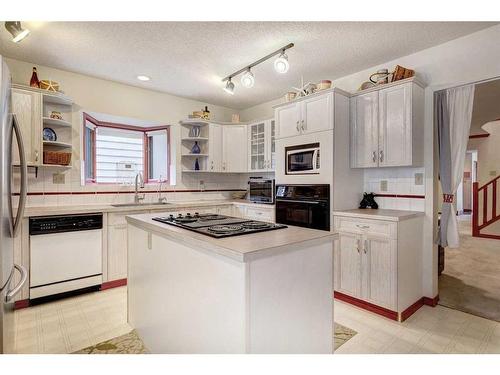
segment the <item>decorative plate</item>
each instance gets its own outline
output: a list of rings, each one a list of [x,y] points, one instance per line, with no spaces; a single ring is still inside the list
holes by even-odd
[[[46,141],[57,141],[57,136],[54,130],[50,128],[44,128],[43,131],[43,140]]]

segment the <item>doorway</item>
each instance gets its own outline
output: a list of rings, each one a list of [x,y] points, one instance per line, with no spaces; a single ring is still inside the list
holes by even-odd
[[[476,84],[475,89],[470,134],[465,159],[463,177],[456,194],[456,205],[460,244],[457,249],[444,248],[444,268],[438,279],[439,291],[439,304],[448,307],[500,322],[500,239],[474,236],[474,220],[486,213],[487,220],[491,221],[495,212],[500,212],[500,205],[494,195],[500,197],[500,189],[494,191],[488,184],[500,187],[500,183],[490,183],[498,177],[500,166],[500,115],[500,79]],[[486,204],[481,200],[487,196]],[[485,188],[488,192],[488,196],[484,193]]]

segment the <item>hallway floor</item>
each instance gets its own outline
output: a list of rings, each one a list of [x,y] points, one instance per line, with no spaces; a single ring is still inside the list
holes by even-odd
[[[500,240],[471,237],[471,215],[460,215],[459,219],[460,249],[445,249],[445,268],[439,279],[439,304],[500,322]]]

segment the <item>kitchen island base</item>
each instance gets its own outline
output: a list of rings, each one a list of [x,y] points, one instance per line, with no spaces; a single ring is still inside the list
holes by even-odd
[[[135,328],[149,350],[155,353],[333,353],[333,237],[328,233],[304,241],[246,254],[244,262],[219,253],[208,241],[199,241],[200,246],[193,246],[191,234],[189,241],[182,241],[179,236],[170,236],[167,229],[154,230],[158,225],[149,222],[147,226],[137,225],[129,220],[128,235],[129,278],[128,283],[128,319],[131,326]],[[277,235],[270,232],[237,237],[239,241],[265,241],[266,236]],[[292,230],[288,228],[276,232]]]

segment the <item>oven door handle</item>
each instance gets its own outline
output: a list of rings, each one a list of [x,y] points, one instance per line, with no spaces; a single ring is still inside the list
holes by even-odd
[[[293,200],[289,200],[285,199],[285,200],[280,199],[276,199],[276,202],[284,202],[297,203],[314,204],[320,204],[324,202],[313,201],[309,201]]]
[[[313,159],[312,161],[313,169],[315,172],[318,168],[317,167],[317,158],[319,150],[317,149],[316,148],[313,154]]]

